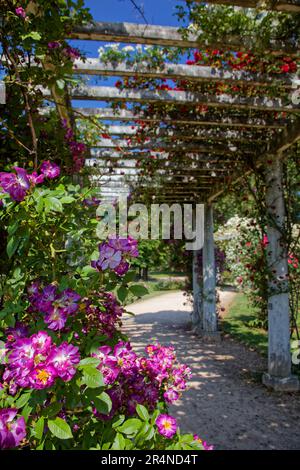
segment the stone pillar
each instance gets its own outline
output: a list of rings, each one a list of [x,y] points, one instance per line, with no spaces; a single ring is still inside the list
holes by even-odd
[[[210,203],[205,205],[204,222],[204,235],[203,258],[203,323],[202,327],[204,336],[219,338],[217,323],[216,298],[216,283],[215,260],[214,243],[213,220],[213,207]]]
[[[193,253],[192,273],[193,285],[193,300],[192,323],[192,329],[195,331],[202,327],[202,307],[201,284],[198,261],[199,250],[194,250]]]
[[[267,165],[265,171],[266,193],[266,207],[268,220],[267,231],[268,242],[267,249],[267,257],[270,276],[269,285],[268,314],[268,373],[263,374],[263,382],[266,386],[279,391],[294,391],[299,389],[299,380],[291,375],[290,321],[289,314],[289,308],[287,247],[283,237],[285,224],[285,208],[282,181],[282,163],[279,155],[272,157],[271,163]]]

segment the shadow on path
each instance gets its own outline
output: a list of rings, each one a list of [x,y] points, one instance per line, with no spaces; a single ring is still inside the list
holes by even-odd
[[[136,350],[142,352],[145,346],[155,339],[164,345],[174,345],[179,361],[187,364],[191,367],[193,374],[189,390],[185,392],[178,404],[172,406],[170,410],[177,418],[182,431],[196,433],[219,449],[300,449],[300,430],[299,426],[300,410],[299,394],[283,394],[270,392],[261,385],[260,378],[262,371],[266,369],[266,360],[230,338],[225,338],[218,344],[203,343],[200,338],[194,335],[190,329],[190,307],[183,304],[185,300],[181,292],[174,292],[133,304],[127,308],[137,316],[125,319],[123,330],[130,338]],[[222,305],[231,300],[222,298]]]

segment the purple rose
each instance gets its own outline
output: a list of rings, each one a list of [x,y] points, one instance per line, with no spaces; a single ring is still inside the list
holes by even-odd
[[[0,410],[0,449],[7,449],[17,447],[20,443],[26,436],[26,430],[25,421],[23,416],[16,418],[17,413],[17,409],[11,408],[5,408]]]
[[[40,171],[46,178],[53,179],[59,176],[60,174],[60,167],[56,164],[52,162],[48,161],[44,161],[41,165]]]
[[[15,12],[18,16],[23,18],[23,20],[26,16],[26,13],[24,9],[21,7],[17,7],[15,10]]]

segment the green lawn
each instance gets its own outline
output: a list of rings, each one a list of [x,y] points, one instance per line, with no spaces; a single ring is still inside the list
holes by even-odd
[[[255,319],[254,309],[250,304],[245,294],[238,293],[230,307],[228,312],[225,317],[221,322],[222,328],[224,332],[228,333],[250,347],[252,347],[264,355],[267,355],[268,341],[267,333],[265,330],[248,326],[247,323]]]
[[[248,326],[248,322],[256,318],[254,314],[255,311],[248,301],[246,295],[242,293],[238,293],[230,307],[228,312],[225,317],[221,321],[221,326],[223,331],[229,334],[248,346],[256,350],[263,355],[267,357],[268,349],[268,338],[267,333],[265,330]],[[299,375],[300,379],[300,370],[299,366],[293,365],[292,367],[293,373]],[[300,314],[299,316],[299,329],[300,327]]]

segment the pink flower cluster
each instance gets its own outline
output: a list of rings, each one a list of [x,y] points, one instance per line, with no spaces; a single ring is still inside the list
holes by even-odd
[[[56,286],[52,284],[42,288],[38,282],[31,285],[28,289],[30,305],[29,310],[45,314],[44,320],[50,330],[60,330],[65,327],[66,322],[69,316],[77,312],[78,308],[79,308],[78,303],[81,298],[81,296],[69,288],[61,292],[59,292]]]
[[[18,167],[12,167],[16,173],[0,172],[0,185],[4,193],[8,193],[13,200],[19,202],[23,201],[27,194],[30,188],[38,184],[43,183],[45,178],[53,179],[60,175],[60,169],[58,165],[49,161],[44,161],[41,165],[40,170],[40,174],[34,171],[30,175],[25,169]]]
[[[129,343],[119,342],[114,348],[107,346],[101,347],[92,355],[100,360],[98,368],[103,375],[105,384],[111,386],[107,392],[110,396],[112,401],[112,409],[109,416],[105,416],[97,414],[101,419],[110,419],[118,411],[132,416],[135,413],[137,404],[144,404],[148,409],[153,410],[158,402],[163,397],[167,396],[170,403],[174,403],[179,398],[181,391],[186,388],[186,381],[191,377],[191,372],[189,368],[183,365],[177,363],[173,348],[169,347],[164,347],[158,344],[146,347],[147,357],[139,357],[132,349]]]
[[[7,344],[7,364],[3,376],[3,381],[9,383],[11,393],[15,392],[17,387],[40,389],[49,388],[54,384],[55,379],[59,377],[66,382],[72,379],[76,372],[76,365],[80,362],[80,357],[78,348],[65,342],[58,346],[52,343],[52,339],[45,331],[41,331],[29,337],[18,338],[12,343]]]
[[[128,271],[129,267],[129,263],[127,261],[127,257],[137,257],[139,254],[137,246],[137,241],[130,237],[126,238],[110,238],[105,242],[103,242],[98,246],[99,250],[99,258],[96,260],[91,262],[92,267],[100,271],[105,271],[106,269],[110,269],[120,276],[124,275]]]

